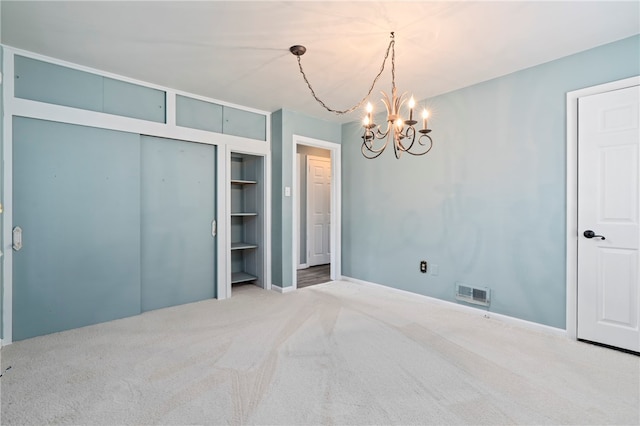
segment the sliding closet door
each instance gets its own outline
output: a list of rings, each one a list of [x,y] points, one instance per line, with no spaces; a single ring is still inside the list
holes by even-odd
[[[212,232],[212,222],[215,217],[215,146],[146,136],[142,136],[141,238],[142,242],[142,310],[144,311],[206,299],[215,297],[215,238]]]
[[[140,310],[140,135],[32,119],[16,117],[13,121],[13,225],[22,229],[22,249],[13,253],[13,339],[18,340],[137,314]]]

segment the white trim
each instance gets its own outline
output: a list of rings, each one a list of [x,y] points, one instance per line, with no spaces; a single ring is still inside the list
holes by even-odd
[[[291,292],[295,290],[296,289],[292,286],[286,287],[281,287],[274,284],[272,285],[271,286],[271,290],[275,291],[282,294]]]
[[[12,154],[12,104],[14,89],[14,78],[5,78],[3,86],[3,104],[4,108],[2,145],[3,153],[3,199],[4,211],[2,215],[3,225],[3,245],[2,249],[3,255],[3,307],[2,311],[3,323],[3,345],[10,344],[12,340],[12,319],[13,315],[12,306],[13,299],[12,294],[12,260],[13,256],[12,239],[13,210],[12,205],[13,194],[12,189],[13,185]],[[3,52],[3,70],[5,75],[14,76],[13,55],[5,48]]]
[[[487,319],[494,319],[506,323],[518,326],[524,328],[557,336],[567,337],[566,331],[562,329],[521,319],[476,308],[470,306],[462,305],[452,302],[400,289],[379,284],[350,277],[342,277],[342,280],[365,286],[378,288],[432,302],[454,310],[471,314]]]
[[[301,199],[302,185],[302,176],[300,172],[303,158],[302,154],[296,152],[296,168],[294,172],[294,179],[296,182],[298,190],[297,195],[299,201]],[[300,247],[301,235],[299,234],[298,242],[297,269],[308,268],[307,260],[307,256],[305,254],[305,264],[302,264],[302,258],[300,255]],[[301,203],[297,203],[293,205],[297,208],[297,217],[300,218],[301,216]],[[306,169],[306,163],[305,166]]]
[[[217,238],[217,276],[216,295],[217,299],[222,300],[231,296],[230,267],[229,243],[230,239],[230,230],[229,191],[226,183],[230,181],[230,169],[228,161],[228,150],[226,145],[217,145],[216,164],[217,212],[216,210],[218,227]]]
[[[265,203],[264,222],[264,259],[264,273],[265,275],[263,281],[265,290],[271,290],[272,286],[271,267],[271,254],[272,250],[271,245],[271,235],[272,225],[271,210],[272,206],[271,191],[271,178],[272,174],[271,167],[271,156],[270,153],[264,156],[264,199]],[[270,133],[270,124],[268,124],[267,128]]]
[[[577,339],[577,293],[578,237],[579,233],[577,220],[578,208],[577,192],[578,186],[578,98],[639,85],[640,85],[640,76],[629,78],[595,86],[569,92],[566,95],[566,125],[567,135],[566,158],[566,293],[566,328],[567,336],[572,339]]]
[[[300,270],[304,269],[308,269],[309,267],[308,263],[303,263],[305,264],[299,264],[297,269]]]
[[[144,120],[52,104],[17,98],[11,98],[9,112],[5,106],[5,115],[12,115],[98,128],[141,134],[158,137],[175,139],[215,145],[224,144],[239,146],[256,151],[265,152],[269,150],[268,142],[190,128],[175,126],[159,122],[152,122]]]
[[[165,92],[165,117],[166,125],[170,127],[176,127],[177,114],[176,97],[176,92]]]
[[[333,281],[339,280],[341,276],[341,174],[342,167],[341,158],[341,146],[340,144],[302,136],[293,134],[293,139],[292,170],[294,174],[292,181],[292,279],[292,289],[297,289],[297,270],[299,254],[299,213],[297,207],[299,200],[299,195],[298,183],[296,177],[298,173],[296,169],[297,155],[297,149],[298,145],[303,145],[316,147],[329,150],[331,154],[331,229],[330,241],[331,259],[330,279]]]

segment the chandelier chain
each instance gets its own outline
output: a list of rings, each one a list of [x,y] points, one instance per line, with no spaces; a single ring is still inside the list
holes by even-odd
[[[394,34],[395,33],[391,32],[391,38],[392,40],[389,47],[393,47],[392,50],[391,70],[392,76],[392,90],[394,94],[396,90],[395,77],[395,50],[394,45],[395,43],[394,38]]]
[[[371,94],[379,78],[382,74],[384,70],[386,62],[388,58],[390,50],[392,51],[392,80],[393,88],[395,88],[395,63],[394,34],[392,31],[391,36],[391,40],[387,49],[379,71],[372,83],[367,93],[357,104],[350,108],[345,110],[337,110],[329,107],[318,97],[308,79],[303,69],[301,62],[300,56],[296,54],[300,72],[310,91],[315,100],[328,111],[339,115],[348,114],[361,107]]]

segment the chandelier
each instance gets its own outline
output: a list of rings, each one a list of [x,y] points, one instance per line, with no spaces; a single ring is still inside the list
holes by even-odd
[[[430,151],[433,146],[433,141],[429,135],[431,131],[428,127],[428,110],[422,109],[422,127],[416,130],[415,125],[419,123],[414,118],[415,101],[413,95],[408,101],[408,121],[401,116],[401,110],[406,100],[406,92],[398,96],[395,81],[395,45],[394,32],[390,32],[391,39],[379,71],[372,83],[366,95],[354,106],[345,110],[336,110],[329,107],[317,96],[309,81],[302,67],[300,58],[306,51],[305,46],[295,45],[290,47],[290,52],[297,57],[300,72],[314,99],[328,111],[340,115],[349,113],[361,107],[371,94],[376,83],[383,72],[390,53],[391,57],[392,88],[390,97],[382,91],[382,99],[387,111],[386,127],[384,129],[379,125],[375,124],[373,118],[373,105],[368,101],[366,108],[366,114],[363,120],[363,130],[361,151],[364,157],[371,159],[378,158],[387,147],[390,141],[393,141],[394,153],[398,160],[403,152],[416,156],[424,155]]]

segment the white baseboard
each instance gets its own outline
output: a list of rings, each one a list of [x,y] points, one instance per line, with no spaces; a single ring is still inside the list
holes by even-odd
[[[309,265],[306,263],[302,264],[299,264],[297,268],[298,270],[305,269],[309,268]]]
[[[342,280],[365,286],[376,287],[428,300],[434,303],[440,304],[455,310],[473,314],[487,318],[495,319],[503,322],[518,325],[525,328],[557,336],[568,337],[566,330],[537,323],[521,319],[468,306],[408,291],[371,282],[349,277],[343,276]]]
[[[281,293],[287,293],[295,290],[295,288],[294,286],[284,287],[285,288],[272,284],[271,286],[271,290]]]

